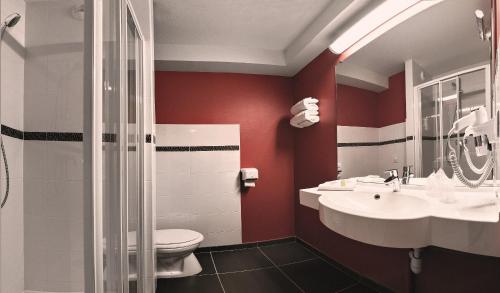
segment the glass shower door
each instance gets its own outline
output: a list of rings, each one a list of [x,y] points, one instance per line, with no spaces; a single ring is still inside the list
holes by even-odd
[[[460,78],[454,77],[450,79],[442,81],[441,85],[442,89],[442,96],[440,100],[442,104],[442,116],[443,140],[444,154],[442,167],[447,176],[451,178],[453,174],[453,171],[447,155],[449,153],[448,140],[448,133],[452,127],[454,122],[461,117],[459,109],[460,109]],[[459,146],[459,141],[457,137],[450,137],[450,142],[457,151],[457,155],[460,157],[461,150]]]
[[[421,123],[420,127],[421,131],[421,138],[422,142],[421,147],[422,177],[426,177],[441,167],[440,161],[439,159],[441,155],[440,140],[441,133],[440,124],[440,115],[441,111],[439,101],[439,84],[437,83],[420,89],[421,105]]]
[[[489,66],[482,66],[477,68],[457,73],[453,75],[432,81],[416,88],[417,100],[419,104],[417,107],[421,118],[416,127],[417,153],[421,157],[416,159],[417,175],[423,177],[429,176],[432,172],[442,168],[448,177],[452,177],[453,171],[447,157],[449,151],[448,134],[455,121],[469,114],[480,106],[485,106],[489,112],[490,106],[489,73]],[[466,161],[462,140],[455,136],[450,138],[450,144],[456,149],[462,170],[467,177],[474,180],[480,176],[473,172]],[[476,157],[473,142],[470,138],[466,143],[472,161],[475,165],[480,167],[484,165],[485,157]],[[458,136],[463,137],[464,129]]]
[[[92,80],[87,82],[87,90],[86,113],[93,118],[86,121],[87,145],[86,154],[88,159],[85,174],[89,179],[86,193],[88,200],[86,204],[87,217],[94,220],[86,229],[86,260],[90,260],[86,265],[86,292],[102,293],[107,292],[142,292],[142,238],[143,144],[145,140],[143,120],[142,90],[143,86],[142,61],[143,41],[128,1],[122,0],[96,1],[87,7],[86,14],[92,11],[92,53],[86,56],[91,59],[92,67],[86,69],[91,71]]]
[[[128,99],[127,132],[128,147],[127,148],[127,180],[128,184],[127,197],[128,206],[127,209],[128,217],[127,233],[128,237],[129,293],[135,293],[142,286],[140,278],[137,277],[142,273],[141,260],[141,253],[142,249],[141,240],[141,220],[140,213],[142,205],[142,185],[141,183],[143,179],[141,165],[141,160],[143,152],[140,138],[143,137],[141,130],[143,126],[141,123],[142,89],[141,83],[142,69],[142,41],[131,13],[127,10],[127,95]]]

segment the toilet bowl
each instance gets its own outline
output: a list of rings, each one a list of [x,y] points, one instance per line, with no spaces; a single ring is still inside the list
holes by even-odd
[[[201,266],[193,252],[204,239],[203,235],[200,233],[195,231],[182,229],[165,229],[163,230],[157,230],[155,236],[155,245],[157,256],[157,278],[174,278],[194,275],[200,273],[202,269]]]
[[[164,229],[155,231],[155,246],[157,257],[157,263],[156,278],[173,278],[189,276],[197,274],[201,272],[202,268],[196,257],[193,253],[194,251],[204,239],[202,234],[195,231],[183,229]],[[128,247],[129,253],[134,254],[136,250],[135,232],[128,232],[134,234],[129,236],[129,243]]]

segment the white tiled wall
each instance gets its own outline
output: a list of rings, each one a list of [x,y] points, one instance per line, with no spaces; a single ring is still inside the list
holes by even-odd
[[[384,176],[384,171],[390,169],[397,169],[401,172],[404,165],[406,157],[405,152],[405,142],[393,143],[384,145],[366,146],[354,146],[338,147],[338,160],[342,167],[342,171],[341,178],[346,178],[359,176],[374,175]],[[405,123],[400,123],[379,128],[344,126],[337,126],[337,143],[364,143],[369,142],[373,143],[405,138]]]
[[[0,292],[23,292],[24,288],[24,221],[23,212],[24,208],[23,195],[23,140],[15,139],[4,135],[3,139],[10,170],[10,192],[8,200],[5,206],[1,211],[0,228]],[[21,19],[19,23],[7,32],[1,45],[1,94],[1,123],[17,129],[23,129],[24,68],[24,64],[25,20]],[[26,2],[17,0],[1,0],[0,18],[4,19],[7,15],[16,12],[24,16]],[[3,159],[0,159],[1,197],[3,199],[6,183]]]
[[[240,190],[239,185],[240,151],[201,151],[197,152],[156,152],[156,166],[157,170],[156,179],[157,207],[156,212],[158,229],[179,228],[196,230],[205,236],[205,240],[200,246],[215,246],[242,243]],[[207,146],[240,145],[239,125],[164,125],[160,124],[156,126],[157,146]]]
[[[24,214],[25,238],[24,257],[25,272],[24,289],[28,291],[53,292],[83,292],[83,146],[82,142],[66,142],[33,140],[24,142]],[[72,0],[55,0],[53,1],[26,1],[26,48],[24,102],[24,130],[39,132],[82,132],[83,112],[83,22],[71,17],[71,9],[82,1]]]

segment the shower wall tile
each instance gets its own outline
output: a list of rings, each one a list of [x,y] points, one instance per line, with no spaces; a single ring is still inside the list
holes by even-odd
[[[1,109],[2,124],[18,129],[23,129],[23,125],[24,81],[24,57],[19,55],[9,44],[13,41],[1,43],[1,58],[2,62],[1,66],[1,83],[0,92],[2,100]],[[16,31],[18,27],[16,26],[16,30],[12,31]]]
[[[27,180],[41,180],[46,179],[45,169],[47,165],[47,141],[24,141],[24,178]]]
[[[9,137],[3,136],[3,140],[9,167],[10,177],[10,188],[9,197],[2,211],[0,221],[0,257],[1,261],[0,268],[0,292],[23,292],[25,279],[24,252],[24,204],[23,181],[23,141]],[[17,129],[23,129],[24,125],[24,67],[25,21],[22,17],[15,27],[9,30],[1,43],[0,81],[1,113],[1,123]],[[3,19],[8,15],[15,12],[25,15],[25,1],[11,0],[1,0],[0,5],[0,18]],[[1,199],[3,199],[6,187],[6,177],[3,159],[0,155],[0,173]]]
[[[23,184],[22,179],[13,179],[10,183],[10,194],[7,202],[2,211],[0,224],[1,223],[0,251],[2,251],[2,260],[0,265],[0,269],[2,276],[1,292],[23,292],[18,289],[24,289],[24,230],[23,203]],[[2,195],[5,190],[6,179],[2,179],[1,183],[2,187]]]
[[[26,254],[36,253],[46,255],[45,268],[47,274],[44,283],[40,286],[41,279],[37,276],[34,282],[26,281],[26,288],[31,290],[68,291],[73,288],[83,291],[83,281],[78,283],[70,282],[71,272],[81,272],[83,268],[83,262],[70,262],[74,257],[83,250],[83,204],[82,149],[81,143],[77,142],[26,141],[24,168],[26,169],[24,184],[25,190],[25,226]],[[33,266],[33,259],[26,259],[25,267]],[[25,275],[27,279],[33,278],[32,271],[28,270]],[[78,279],[78,273],[74,273],[72,279]],[[64,262],[60,259],[64,256]],[[57,258],[58,262],[52,261]]]
[[[24,144],[22,140],[21,140],[6,136],[2,136],[3,141],[8,162],[9,174],[11,179],[23,179],[23,150]],[[4,167],[3,156],[0,155],[1,173],[0,178],[5,178],[6,175]]]
[[[204,234],[205,240],[200,246],[215,246],[242,243],[241,226],[241,197],[239,185],[240,155],[240,150],[220,150],[216,151],[156,151],[156,170],[156,205],[157,225],[158,229],[181,228],[194,230]],[[239,125],[157,125],[158,146],[206,146],[239,145]]]
[[[25,140],[24,145],[24,167],[25,211],[24,215],[25,225],[25,257],[25,290],[61,292],[83,292],[83,145],[81,141],[53,141]],[[81,5],[81,0],[57,0],[53,1],[26,1],[26,56],[24,70],[25,81],[24,92],[24,124],[22,130],[29,132],[69,132],[82,133],[83,111],[83,23],[68,16],[63,18],[57,16],[66,15],[76,4]]]

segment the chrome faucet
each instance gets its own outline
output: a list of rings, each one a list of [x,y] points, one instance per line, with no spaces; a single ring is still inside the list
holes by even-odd
[[[399,192],[401,189],[401,185],[400,180],[398,176],[398,172],[397,169],[391,169],[393,170],[388,170],[384,172],[390,175],[389,176],[384,182],[386,186],[392,185],[393,191],[394,192]]]
[[[403,173],[401,182],[404,186],[405,185],[410,183],[410,178],[412,178],[414,177],[414,173],[411,172],[411,170],[412,166],[410,165],[408,166],[403,166]]]

